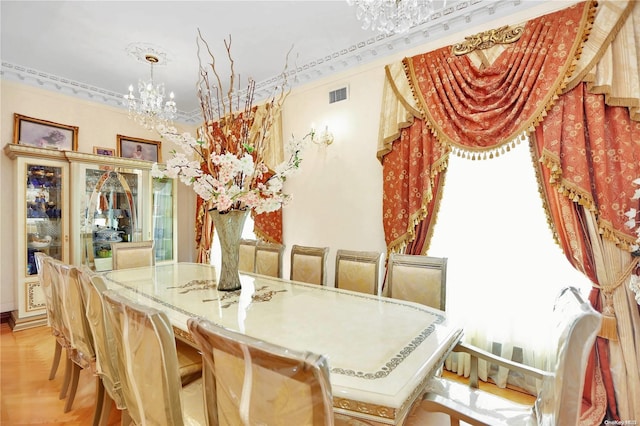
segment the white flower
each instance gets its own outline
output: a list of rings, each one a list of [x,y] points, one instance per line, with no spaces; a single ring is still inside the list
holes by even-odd
[[[638,210],[632,206],[630,209],[623,214],[629,219],[625,222],[625,226],[629,228],[634,231],[638,238],[636,239],[635,243],[629,247],[632,252],[637,252],[640,248],[640,220],[638,220]],[[640,188],[636,189],[634,194],[631,198],[631,200],[636,200],[640,199]],[[633,181],[633,183],[640,186],[640,178],[638,178]]]
[[[258,213],[276,211],[289,201],[291,197],[283,193],[285,180],[298,169],[301,161],[300,154],[310,134],[299,140],[292,138],[286,147],[288,159],[275,167],[274,174],[265,180],[269,170],[262,158],[261,153],[254,152],[253,147],[242,146],[242,150],[236,154],[231,152],[210,152],[206,150],[211,148],[202,141],[198,141],[189,133],[179,134],[174,127],[158,126],[157,129],[162,137],[171,141],[180,147],[181,151],[174,151],[162,170],[156,163],[152,169],[152,176],[178,178],[182,183],[192,186],[194,191],[203,199],[212,203],[212,207],[221,210],[252,208]],[[234,143],[238,142],[233,134],[228,138]],[[208,136],[215,140],[216,133],[212,133]],[[220,142],[218,146],[229,146]],[[207,169],[202,168],[206,164]]]

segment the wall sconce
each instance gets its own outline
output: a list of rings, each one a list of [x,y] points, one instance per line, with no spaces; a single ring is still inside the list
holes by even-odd
[[[312,128],[311,138],[312,142],[319,145],[323,145],[328,146],[332,144],[334,140],[333,134],[328,130],[328,126],[326,126],[322,132],[316,132],[315,128]]]

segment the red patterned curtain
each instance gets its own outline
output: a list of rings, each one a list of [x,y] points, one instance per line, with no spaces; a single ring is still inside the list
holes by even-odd
[[[598,284],[596,260],[583,208],[593,211],[598,219],[598,229],[602,235],[626,248],[634,237],[624,227],[624,212],[633,191],[631,181],[640,175],[639,156],[631,141],[640,141],[640,133],[633,133],[626,108],[604,108],[602,97],[583,96],[582,85],[567,94],[554,106],[579,55],[594,15],[594,4],[582,3],[558,12],[527,22],[520,39],[504,50],[493,63],[476,66],[468,56],[453,56],[450,46],[404,60],[405,71],[424,120],[417,118],[402,131],[382,160],[384,181],[383,216],[387,244],[390,251],[425,253],[436,213],[449,150],[458,150],[475,158],[487,158],[497,155],[522,133],[538,127],[536,132],[537,148],[544,165],[539,172],[546,192],[549,217],[556,228],[556,236],[572,265]],[[601,417],[607,405],[613,417],[617,418],[615,396],[609,367],[608,342],[599,338],[591,362],[585,390],[585,416]],[[597,401],[602,386],[606,389],[607,404]],[[590,300],[599,308],[597,290]]]
[[[631,198],[635,190],[632,182],[640,173],[640,122],[630,120],[628,108],[605,106],[605,96],[589,94],[584,83],[564,94],[549,112],[543,124],[536,129],[534,141],[535,151],[540,163],[541,180],[549,213],[555,226],[557,238],[567,258],[575,268],[585,273],[596,286],[589,299],[594,307],[614,322],[611,297],[615,287],[628,280],[630,270],[636,262],[628,255],[627,267],[618,271],[606,264],[607,259],[600,260],[608,270],[616,273],[611,283],[603,283],[598,273],[594,245],[599,245],[602,237],[626,251],[636,238],[624,224],[626,217],[622,214],[631,207]],[[615,420],[619,420],[609,358],[609,341],[599,336],[589,364],[585,386],[585,415],[598,423],[607,407]],[[595,241],[584,218],[590,211],[597,221],[597,236]],[[598,386],[604,386],[608,405],[598,407]],[[618,340],[617,331],[605,329],[606,337]],[[605,303],[611,306],[602,306],[600,291],[604,292]]]
[[[378,155],[383,165],[384,190],[383,201],[385,234],[389,251],[426,253],[450,150],[477,160],[500,155],[522,132],[535,133],[532,144],[540,161],[538,176],[545,199],[548,217],[556,238],[570,263],[590,278],[595,285],[590,297],[591,304],[604,315],[603,329],[591,356],[584,390],[583,417],[585,424],[599,424],[607,410],[613,419],[620,420],[618,412],[630,419],[639,404],[637,327],[640,308],[629,297],[623,286],[639,261],[628,253],[628,246],[635,238],[623,224],[634,189],[631,182],[640,175],[640,124],[630,119],[630,109],[635,110],[635,98],[611,98],[608,105],[624,105],[629,108],[605,106],[605,96],[588,94],[584,84],[572,81],[571,90],[565,87],[588,34],[594,14],[595,2],[587,2],[528,22],[519,40],[503,50],[491,64],[488,55],[455,57],[448,47],[403,60],[407,83],[398,76],[397,68],[387,68],[387,76],[393,75],[388,88],[398,95],[398,102],[384,103],[385,112],[392,117],[391,125],[383,123]],[[603,46],[606,38],[615,36],[633,5],[611,3],[603,5],[603,25],[609,15],[618,16],[606,32],[593,35]],[[587,61],[597,61],[603,51],[590,49]],[[625,77],[626,68],[618,80],[634,82],[634,72]],[[634,38],[626,33],[624,38],[632,47]],[[581,64],[583,75],[593,66]],[[610,359],[617,365],[610,369]]]
[[[272,212],[259,214],[254,216],[254,232],[257,238],[263,241],[273,243],[282,244],[283,240],[282,223],[282,209]]]
[[[383,183],[384,230],[388,246],[398,251],[411,245],[404,251],[415,254],[422,253],[426,240],[427,232],[433,222],[439,199],[439,192],[446,168],[447,149],[438,143],[425,124],[424,120],[416,119],[413,125],[403,130],[399,140],[392,145],[392,150],[383,159],[383,172],[385,177]]]
[[[466,56],[455,56],[449,46],[404,60],[404,67],[424,120],[416,119],[401,132],[399,140],[393,143],[391,151],[382,158],[384,183],[383,216],[386,242],[389,251],[402,251],[420,235],[423,244],[413,243],[409,250],[415,253],[426,253],[430,226],[421,226],[419,234],[415,228],[427,217],[431,223],[436,212],[440,186],[450,150],[461,148],[478,158],[496,155],[519,135],[539,123],[560,92],[584,41],[594,14],[594,6],[589,1],[527,22],[519,40],[507,47],[492,64],[478,67]]]

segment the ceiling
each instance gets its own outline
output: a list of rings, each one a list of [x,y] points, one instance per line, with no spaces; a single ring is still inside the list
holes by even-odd
[[[199,106],[195,88],[199,70],[197,37],[199,30],[216,58],[217,69],[226,85],[229,80],[229,66],[223,42],[230,39],[235,72],[243,89],[249,76],[256,81],[256,100],[266,98],[285,70],[291,86],[307,83],[324,76],[423,44],[466,27],[522,11],[547,2],[528,0],[460,0],[436,1],[434,13],[427,23],[400,35],[386,35],[362,29],[355,15],[355,9],[343,0],[299,1],[18,1],[0,0],[2,78],[22,82],[116,106],[124,106],[122,97],[130,84],[136,85],[139,78],[149,78],[150,66],[128,52],[150,49],[161,54],[161,62],[153,68],[155,81],[165,83],[167,90],[175,93],[180,122],[197,123],[199,115]],[[210,63],[201,43],[201,62]]]

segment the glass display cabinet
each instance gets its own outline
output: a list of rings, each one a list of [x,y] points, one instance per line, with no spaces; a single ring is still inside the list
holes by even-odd
[[[150,171],[152,163],[146,161],[71,152],[66,155],[71,162],[71,171],[74,187],[72,202],[74,216],[72,220],[73,235],[79,235],[74,239],[73,260],[76,264],[82,264],[100,272],[112,269],[111,242],[133,242],[153,239],[157,263],[174,262],[177,242],[175,238],[175,180],[152,178]]]
[[[14,270],[15,294],[17,309],[11,314],[10,325],[15,330],[46,324],[46,310],[44,293],[38,280],[35,253],[42,252],[66,263],[69,259],[70,242],[69,237],[69,164],[62,152],[14,144],[6,145],[5,153],[15,161],[14,176],[14,197],[16,205],[14,235],[16,260]]]
[[[14,160],[14,200],[16,208],[15,245],[16,260],[14,270],[16,310],[11,315],[10,324],[13,330],[46,324],[46,309],[44,295],[38,279],[34,253],[44,252],[59,260],[76,265],[86,265],[97,271],[111,270],[111,243],[122,241],[140,241],[153,239],[157,264],[175,262],[177,255],[176,181],[171,179],[151,178],[151,162],[146,161],[68,151],[61,151],[16,144],[6,144],[4,153]]]
[[[81,218],[81,263],[91,267],[98,271],[111,270],[111,243],[117,242],[142,241],[142,229],[137,216],[141,210],[139,192],[141,191],[142,175],[141,170],[124,171],[115,169],[105,170],[89,167],[82,167],[82,175],[84,179],[84,195],[80,200]]]

